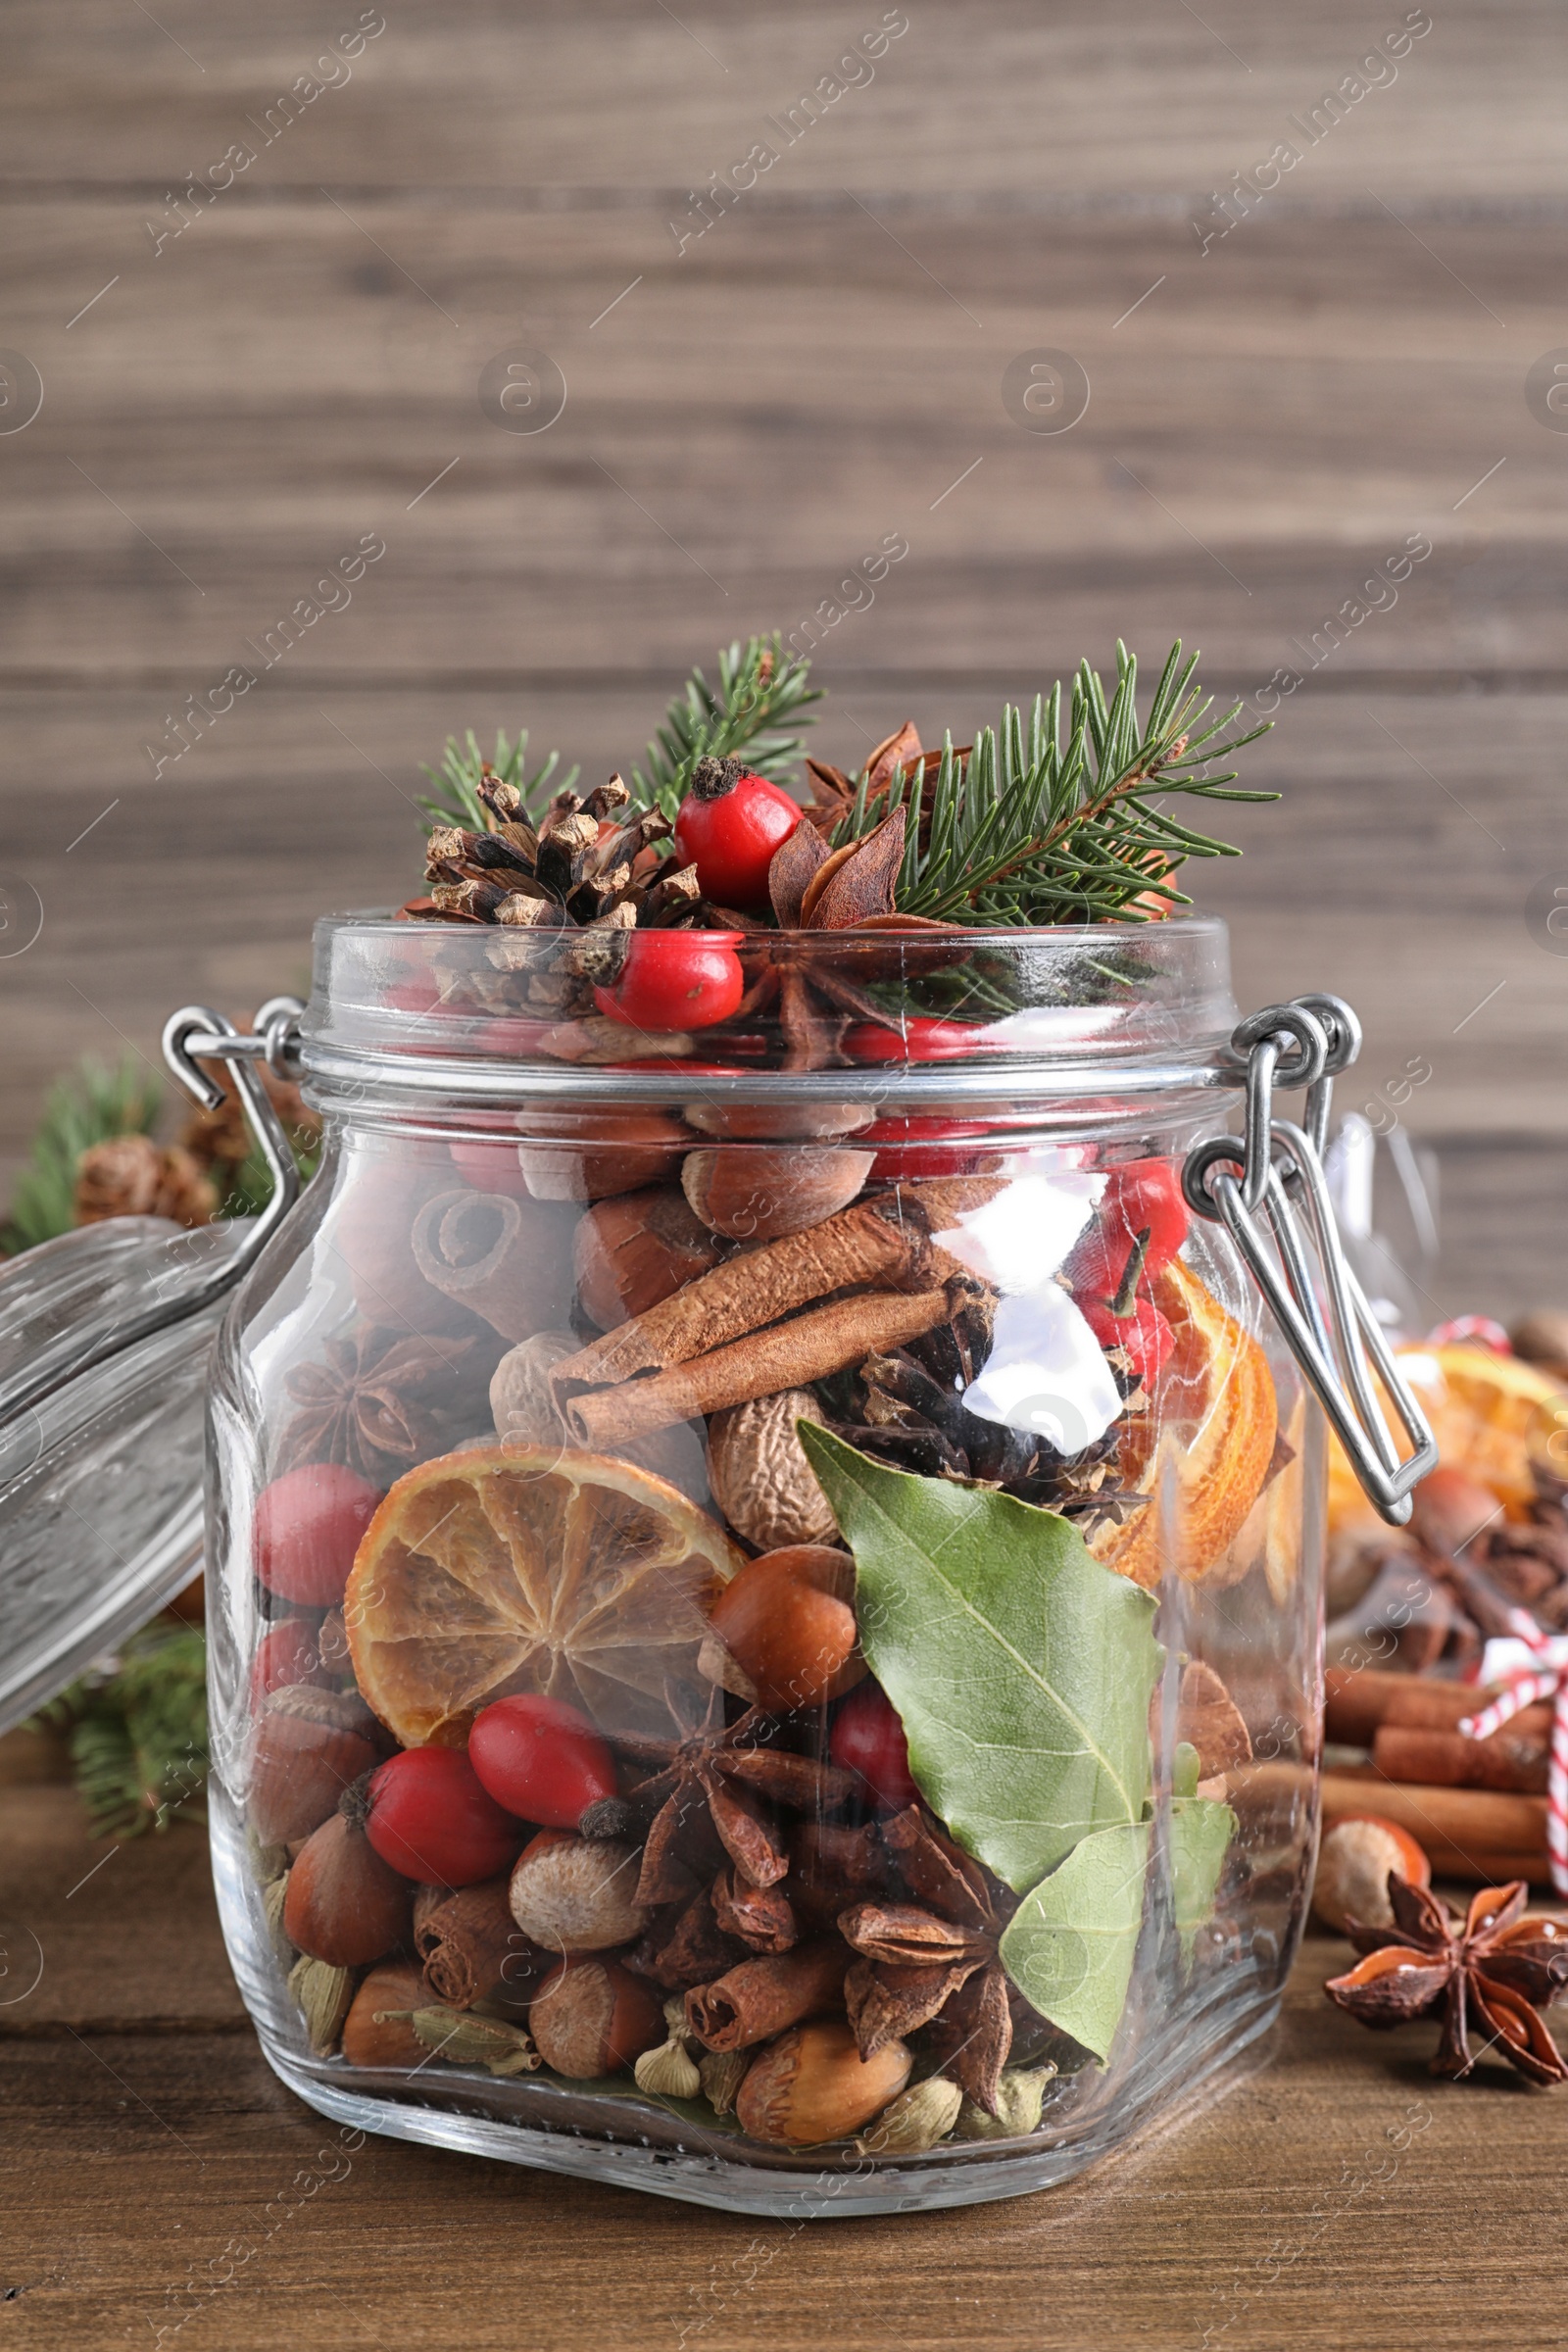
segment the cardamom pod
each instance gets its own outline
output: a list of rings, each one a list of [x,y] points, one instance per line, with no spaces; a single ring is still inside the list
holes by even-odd
[[[724,2116],[733,2112],[738,2091],[747,2075],[754,2052],[749,2049],[705,2054],[697,2064],[702,2091],[717,2116]]]
[[[288,1940],[283,1926],[283,1910],[287,1889],[287,1869],[264,1886],[262,1901],[265,1924],[275,1953],[286,1966],[294,1948]]]
[[[424,2048],[452,2063],[484,2065],[493,2076],[505,2078],[536,2070],[541,2061],[528,2034],[520,2027],[443,2006],[427,2006],[409,2011],[376,2011],[376,2022],[406,2020]]]
[[[957,2136],[968,2139],[999,2139],[1029,2134],[1039,2127],[1046,2085],[1059,2071],[1054,2063],[1037,2069],[1004,2069],[999,2083],[997,2116],[993,2116],[965,2096],[956,2123]]]
[[[964,2100],[960,2085],[941,2076],[933,2076],[902,2091],[854,2143],[861,2154],[895,2155],[918,2153],[930,2149],[953,2129]]]
[[[342,2027],[351,2005],[358,1976],[354,1971],[303,1956],[296,1963],[287,1980],[288,1990],[302,2011],[312,2054],[321,2057],[332,2055],[338,2048]]]
[[[671,1996],[663,2002],[663,2016],[668,2037],[664,2044],[643,2052],[636,2060],[633,2072],[638,2087],[648,2092],[688,2099],[698,2096],[702,2086],[699,2068],[692,2055],[684,2003],[680,1996]]]

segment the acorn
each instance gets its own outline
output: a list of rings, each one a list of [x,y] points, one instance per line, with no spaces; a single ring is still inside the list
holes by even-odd
[[[891,2039],[863,2060],[849,2024],[829,2021],[796,2027],[763,2049],[747,2074],[734,2104],[741,2127],[754,2139],[804,2147],[855,2136],[905,2089],[912,2065],[912,2055],[902,2040]]]
[[[337,1967],[365,1966],[376,1961],[410,1938],[414,1887],[375,1853],[359,1823],[340,1811],[321,1824],[307,1840],[289,1871],[282,1925],[289,1941],[304,1954]]]
[[[379,1761],[380,1749],[372,1738],[373,1717],[358,1696],[296,1683],[271,1692],[257,1717],[252,1754],[249,1825],[262,1844],[289,1844],[312,1834],[331,1815],[347,1788]]]
[[[549,1952],[605,1952],[614,1944],[632,1942],[648,1925],[650,1909],[635,1899],[640,1859],[637,1849],[614,1838],[575,1838],[569,1830],[542,1830],[523,1848],[514,1865],[508,1893],[513,1917],[529,1940]]]
[[[360,2068],[402,2069],[417,2067],[428,2053],[404,2016],[379,2017],[378,2012],[412,2012],[427,1999],[420,1967],[413,1961],[390,1961],[371,1969],[359,1985],[341,2032],[342,2054],[350,2064]]]
[[[578,2080],[592,2080],[618,2073],[666,2039],[662,2007],[652,1990],[616,1962],[575,1956],[560,1963],[541,1986],[529,2009],[528,2029],[544,2062],[560,2075]]]

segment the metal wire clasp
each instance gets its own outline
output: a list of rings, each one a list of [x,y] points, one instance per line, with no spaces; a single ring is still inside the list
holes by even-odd
[[[1196,1215],[1224,1223],[1343,1446],[1368,1497],[1388,1522],[1402,1525],[1411,1515],[1410,1490],[1438,1464],[1437,1443],[1343,1253],[1321,1163],[1334,1077],[1354,1061],[1361,1039],[1352,1008],[1333,996],[1311,995],[1255,1013],[1233,1033],[1232,1046],[1246,1060],[1244,1135],[1212,1137],[1190,1152],[1183,1170],[1183,1193]],[[1373,1366],[1414,1450],[1401,1459],[1373,1389]],[[1298,1125],[1276,1115],[1272,1098],[1277,1087],[1308,1090],[1304,1120]],[[1318,1271],[1309,1261],[1303,1221]]]

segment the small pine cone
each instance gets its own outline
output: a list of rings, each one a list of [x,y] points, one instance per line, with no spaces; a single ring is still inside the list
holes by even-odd
[[[229,1071],[220,1074],[224,1101],[215,1110],[198,1109],[191,1115],[179,1139],[180,1145],[205,1168],[239,1169],[252,1151],[252,1137],[236,1080]],[[263,1083],[281,1123],[296,1144],[306,1145],[319,1135],[319,1115],[307,1106],[298,1084],[276,1078],[269,1067],[262,1066]]]
[[[216,1191],[193,1156],[179,1146],[165,1149],[143,1135],[127,1135],[89,1148],[78,1160],[74,1204],[74,1223],[80,1226],[125,1215],[162,1215],[188,1227],[205,1225],[213,1219],[218,1206]]]

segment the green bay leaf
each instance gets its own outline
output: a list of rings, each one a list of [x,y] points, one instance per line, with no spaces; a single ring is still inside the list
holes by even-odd
[[[1170,1844],[1173,1907],[1184,1954],[1190,1959],[1196,1935],[1212,1916],[1215,1895],[1229,1845],[1239,1827],[1235,1811],[1223,1801],[1193,1796],[1173,1799],[1170,1811]]]
[[[811,1423],[801,1421],[800,1438],[857,1561],[857,1603],[864,1654],[904,1723],[913,1778],[931,1807],[957,1839],[1017,1892],[1029,1890],[1094,1832],[1142,1821],[1150,1780],[1148,1708],[1159,1662],[1152,1596],[1095,1561],[1069,1521],[995,1491],[971,1489],[886,1468]]]
[[[1148,1821],[1117,1825],[1087,1835],[1054,1872],[1027,1894],[1002,1936],[999,1952],[1005,1972],[1036,2011],[1104,2061],[1125,2005],[1142,1919],[1152,1826]]]

